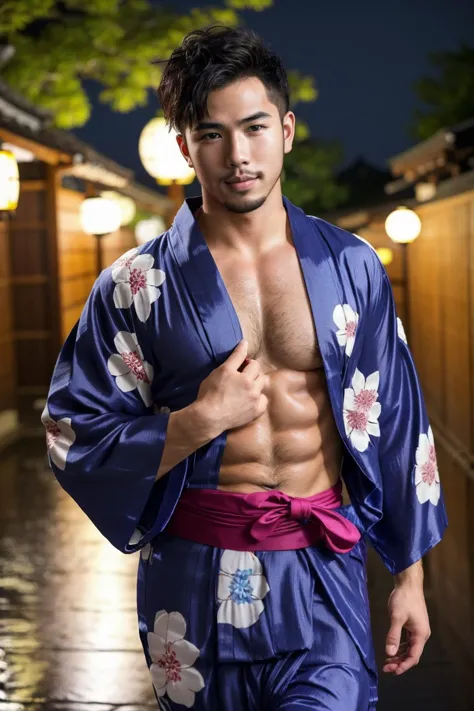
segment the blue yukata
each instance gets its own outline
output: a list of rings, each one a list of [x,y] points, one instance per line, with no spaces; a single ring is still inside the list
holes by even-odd
[[[217,489],[220,464],[227,436],[225,431],[156,481],[171,413],[194,402],[201,382],[230,356],[243,337],[237,314],[214,260],[193,215],[203,199],[191,197],[182,205],[171,228],[158,238],[128,252],[98,277],[78,322],[67,339],[58,358],[42,420],[45,426],[50,463],[55,476],[106,538],[123,553],[140,551],[138,577],[139,629],[159,708],[163,711],[281,711],[319,709],[329,711],[369,711],[377,702],[377,673],[370,627],[365,561],[369,541],[393,575],[407,568],[439,542],[447,524],[432,433],[415,368],[394,304],[389,279],[373,248],[361,238],[307,214],[283,198],[313,317],[335,421],[345,449],[341,472],[351,501],[337,510],[361,532],[361,538],[348,552],[337,553],[320,544],[293,550],[238,551],[214,547],[172,535],[166,529],[184,489]]]

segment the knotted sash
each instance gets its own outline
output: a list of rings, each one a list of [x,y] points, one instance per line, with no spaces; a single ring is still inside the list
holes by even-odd
[[[360,531],[348,520],[335,510],[342,505],[342,484],[340,479],[335,486],[316,495],[304,498],[293,497],[278,491],[267,491],[244,494],[212,489],[188,488],[183,491],[166,531],[175,536],[219,548],[243,551],[270,550],[292,550],[311,546],[321,541],[331,550],[337,553],[345,553],[352,549],[361,537]]]

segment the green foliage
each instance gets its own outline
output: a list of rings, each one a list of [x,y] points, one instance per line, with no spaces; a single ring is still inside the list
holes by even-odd
[[[346,188],[337,184],[334,178],[334,172],[343,155],[339,143],[320,143],[310,139],[299,141],[294,141],[292,152],[285,156],[283,187],[284,194],[293,202],[311,214],[316,214],[333,209],[345,201],[348,196]]]
[[[241,11],[246,9],[250,9],[256,11],[262,11],[272,6],[274,0],[226,0],[225,4],[229,7]]]
[[[150,90],[159,86],[162,65],[151,63],[166,59],[189,31],[215,23],[236,27],[240,20],[238,12],[244,10],[262,11],[272,6],[274,0],[224,0],[224,7],[195,8],[185,15],[180,15],[163,6],[152,5],[146,0],[0,0],[0,40],[15,47],[15,54],[2,69],[2,78],[37,105],[50,111],[58,127],[69,129],[84,125],[90,117],[91,106],[84,88],[84,80],[93,80],[101,85],[100,100],[118,112],[127,112],[147,103]],[[336,145],[326,146],[311,142],[309,126],[297,120],[294,149],[285,159],[285,194],[300,205],[313,205],[320,209],[331,209],[344,197],[343,192],[334,182],[332,173],[339,158],[339,150]],[[292,107],[301,102],[313,102],[318,95],[313,78],[294,70],[288,73]]]
[[[429,77],[424,77],[415,84],[416,93],[427,109],[416,111],[413,132],[416,138],[424,140],[440,129],[474,117],[474,47],[463,44],[458,51],[433,53],[430,58],[437,75]]]
[[[315,101],[318,97],[318,92],[314,85],[314,79],[310,76],[304,76],[296,70],[291,70],[287,72],[290,90],[291,103],[294,105],[300,102],[310,102]]]

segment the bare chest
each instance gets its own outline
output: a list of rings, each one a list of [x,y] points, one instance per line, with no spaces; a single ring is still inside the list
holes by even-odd
[[[218,254],[215,259],[240,322],[243,336],[249,343],[248,356],[269,367],[308,371],[323,367],[316,336],[311,309],[298,259],[293,246],[288,244],[261,258],[257,265],[243,260],[220,259]]]

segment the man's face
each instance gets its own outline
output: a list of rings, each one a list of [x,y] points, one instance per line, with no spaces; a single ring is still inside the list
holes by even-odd
[[[203,194],[209,202],[223,206],[231,212],[242,213],[251,212],[262,205],[279,180],[282,171],[284,154],[291,150],[294,133],[294,113],[288,112],[282,120],[277,106],[270,101],[264,84],[255,76],[238,81],[224,88],[209,93],[207,105],[208,115],[197,125],[186,129],[184,137],[177,137],[181,150],[189,165],[193,167],[202,187]]]

